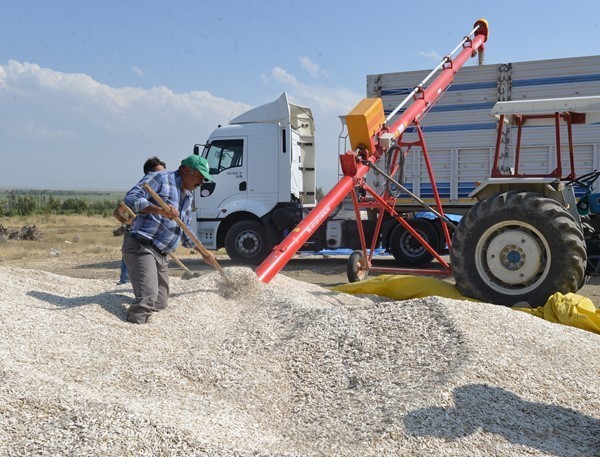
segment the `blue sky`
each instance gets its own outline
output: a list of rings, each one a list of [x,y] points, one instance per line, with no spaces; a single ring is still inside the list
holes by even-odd
[[[346,114],[365,95],[366,75],[376,73],[431,69],[470,31],[476,19],[487,18],[491,30],[484,57],[487,64],[591,55],[600,53],[600,5],[597,1],[543,2],[521,2],[519,6],[490,2],[457,1],[425,4],[400,2],[378,3],[350,0],[302,1],[239,0],[202,1],[56,1],[1,0],[0,25],[0,188],[129,189],[141,176],[144,159],[158,154],[171,170],[217,127],[249,108],[274,100],[285,90],[295,103],[311,107],[316,121],[318,184],[328,191],[337,178],[338,135],[341,128],[338,116]]]

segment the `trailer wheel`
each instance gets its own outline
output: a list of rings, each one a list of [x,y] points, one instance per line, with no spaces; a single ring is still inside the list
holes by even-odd
[[[225,237],[225,246],[228,256],[235,262],[247,265],[258,265],[267,257],[272,248],[266,229],[261,223],[254,221],[239,221],[232,225]]]
[[[399,265],[415,267],[423,265],[430,262],[434,257],[402,224],[398,224],[392,231],[389,244],[389,249]],[[407,221],[410,226],[437,252],[439,248],[439,236],[434,226],[428,220],[415,218]]]
[[[551,295],[558,291],[562,293],[576,292],[584,280],[587,255],[582,232],[572,215],[559,202],[532,192],[510,191],[497,194],[476,204],[462,219],[454,234],[450,256],[451,263],[457,287],[466,296],[492,303],[510,306],[524,300],[533,306],[544,304]]]
[[[363,252],[359,250],[353,252],[350,256],[348,260],[347,267],[347,275],[349,282],[355,282],[365,280],[368,276],[368,269],[366,264],[366,260],[363,255]]]

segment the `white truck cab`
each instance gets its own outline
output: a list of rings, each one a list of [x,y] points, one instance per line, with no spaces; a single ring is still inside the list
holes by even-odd
[[[226,248],[227,253],[233,260],[248,264],[258,264],[269,254],[272,249],[302,218],[304,209],[315,207],[316,179],[313,117],[311,109],[290,103],[285,92],[277,100],[250,110],[231,120],[228,125],[219,127],[211,133],[201,155],[207,159],[214,182],[207,182],[195,191],[196,224],[195,230],[200,241],[209,249]],[[197,144],[193,152],[201,153]]]

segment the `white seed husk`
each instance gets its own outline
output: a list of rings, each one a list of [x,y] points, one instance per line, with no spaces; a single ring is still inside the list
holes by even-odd
[[[35,270],[0,266],[0,455],[87,456],[127,455],[294,456],[447,456],[600,455],[600,335],[552,323],[505,307],[433,297],[398,302],[376,297],[346,295],[280,275],[268,284],[259,282],[250,268],[226,267],[227,281],[214,271],[192,280],[171,279],[169,308],[153,315],[146,326],[126,323],[126,310],[133,297],[130,286],[115,287],[113,281],[72,278]]]

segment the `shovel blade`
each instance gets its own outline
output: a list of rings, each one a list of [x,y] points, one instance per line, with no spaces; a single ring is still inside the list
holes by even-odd
[[[181,277],[182,279],[187,280],[200,277],[200,276],[198,273],[189,271],[187,271],[183,273]]]

